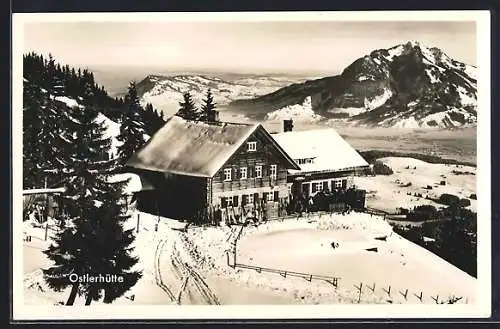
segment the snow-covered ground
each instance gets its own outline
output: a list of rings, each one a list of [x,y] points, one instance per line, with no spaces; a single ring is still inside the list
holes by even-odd
[[[393,169],[393,175],[378,175],[374,177],[356,177],[355,182],[359,188],[367,190],[366,202],[367,206],[394,213],[398,207],[410,208],[418,205],[429,204],[439,207],[443,206],[425,197],[437,198],[444,193],[453,194],[470,200],[471,204],[468,208],[477,213],[477,201],[470,198],[471,194],[476,194],[476,168],[462,165],[440,164],[434,164],[411,158],[399,157],[389,157],[378,159]],[[416,198],[415,193],[423,195]],[[445,181],[445,185],[440,185],[441,181]],[[433,188],[427,190],[427,185]],[[406,186],[409,182],[412,186]]]
[[[131,210],[131,216],[126,227],[137,229],[133,253],[140,258],[136,268],[143,271],[143,276],[135,286],[115,303],[140,305],[203,304],[243,305],[268,304],[356,304],[360,296],[358,288],[362,282],[360,303],[369,304],[405,303],[412,304],[435,304],[431,296],[438,296],[441,302],[452,296],[463,297],[458,303],[475,302],[476,280],[435,255],[393,233],[390,225],[379,217],[361,213],[327,215],[271,221],[255,226],[188,227],[184,232],[185,223]],[[396,208],[433,202],[407,195],[407,192],[430,193],[450,193],[467,197],[475,191],[475,168],[470,167],[427,163],[409,158],[385,158],[380,159],[395,171],[392,176],[357,177],[356,184],[368,190],[367,202],[369,206],[392,211]],[[48,230],[49,241],[45,241],[45,226],[34,227],[32,220],[24,222],[24,234],[32,237],[31,241],[23,243],[24,285],[25,304],[60,304],[66,301],[70,291],[54,292],[44,283],[41,270],[52,263],[43,253],[50,243],[52,229]],[[258,272],[254,270],[230,267],[233,261],[233,244],[241,229],[241,236],[237,243],[236,256],[237,263],[339,278],[337,289],[329,282],[314,279],[310,282],[302,277],[284,277],[276,273]],[[74,305],[83,305],[83,297],[78,297]],[[475,210],[476,202],[472,200],[471,209]],[[411,187],[401,187],[408,182],[412,182]],[[432,185],[433,190],[423,190],[428,185]],[[408,288],[407,299],[402,295]],[[447,184],[436,186],[442,180]],[[419,301],[420,292],[424,296]],[[386,292],[391,286],[391,293]]]
[[[340,277],[338,289],[334,289],[331,283],[313,280],[309,282],[303,278],[291,277],[284,278],[278,274],[228,267],[225,249],[231,249],[231,236],[235,234],[227,228],[191,228],[183,238],[199,271],[211,276],[227,277],[234,282],[253,290],[288,299],[290,303],[317,304],[344,303],[357,303],[358,291],[355,287],[363,281],[361,303],[421,303],[413,294],[423,293],[422,303],[435,303],[431,296],[439,295],[444,299],[450,296],[465,296],[462,301],[473,302],[475,293],[475,279],[431,253],[393,233],[389,224],[380,218],[364,214],[351,213],[345,216],[340,215],[271,221],[256,227],[245,228],[237,246],[237,262],[256,266],[321,275]],[[407,300],[398,292],[408,290]],[[333,241],[339,244],[334,250],[330,245]],[[374,247],[378,248],[376,252],[365,250]],[[385,242],[374,237],[387,237]],[[391,285],[391,297],[386,291]]]

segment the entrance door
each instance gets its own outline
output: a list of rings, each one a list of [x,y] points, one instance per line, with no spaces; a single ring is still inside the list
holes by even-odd
[[[308,197],[310,195],[311,191],[310,189],[311,187],[310,183],[303,183],[302,186],[302,191],[305,197]]]

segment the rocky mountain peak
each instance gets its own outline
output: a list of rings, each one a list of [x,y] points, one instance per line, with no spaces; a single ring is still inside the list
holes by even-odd
[[[259,105],[276,112],[285,107],[299,104],[305,97],[310,96],[312,100],[312,110],[326,119],[341,118],[354,124],[393,126],[432,127],[454,127],[476,124],[476,94],[477,84],[475,67],[452,59],[437,47],[429,47],[418,41],[409,41],[386,49],[377,49],[356,60],[338,76],[311,81],[301,85],[290,86],[248,102],[239,102],[238,106],[252,112]]]

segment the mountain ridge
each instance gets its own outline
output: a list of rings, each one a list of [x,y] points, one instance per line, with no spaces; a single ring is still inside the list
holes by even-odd
[[[235,100],[228,105],[234,111],[240,111],[261,120],[280,117],[279,113],[271,113],[288,107],[297,105],[305,101],[306,97],[311,97],[311,102],[314,113],[328,119],[339,119],[350,124],[357,125],[419,128],[424,127],[443,127],[448,128],[473,125],[477,122],[476,104],[477,82],[476,67],[454,60],[437,47],[427,47],[417,41],[412,41],[389,48],[373,50],[368,54],[355,60],[338,75],[304,82],[288,86],[265,95],[249,100]],[[302,118],[298,114],[297,119],[308,119]]]

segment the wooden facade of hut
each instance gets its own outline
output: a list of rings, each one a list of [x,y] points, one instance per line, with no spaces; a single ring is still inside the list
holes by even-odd
[[[137,196],[138,206],[140,210],[156,213],[155,206],[159,206],[159,212],[162,216],[196,222],[243,221],[249,218],[272,218],[281,215],[288,201],[287,174],[290,169],[300,169],[292,159],[260,124],[249,124],[190,121],[173,115],[166,123],[127,163],[128,170],[142,176],[153,185],[154,189],[143,191]]]

